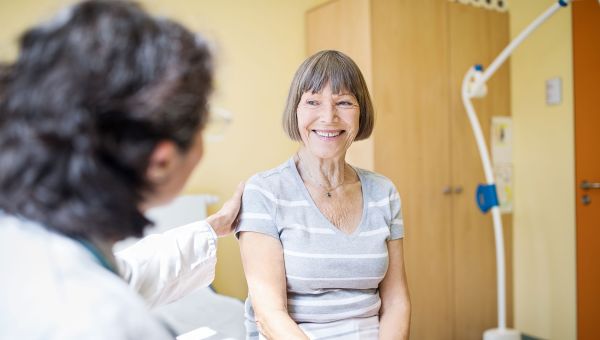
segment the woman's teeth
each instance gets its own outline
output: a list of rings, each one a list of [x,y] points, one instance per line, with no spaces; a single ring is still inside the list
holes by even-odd
[[[314,132],[318,135],[322,137],[333,138],[331,137],[336,137],[340,135],[342,131],[330,132],[321,131],[315,130]]]

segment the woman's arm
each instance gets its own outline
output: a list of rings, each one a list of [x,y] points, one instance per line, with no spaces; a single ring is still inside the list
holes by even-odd
[[[385,340],[392,339],[408,339],[410,319],[410,302],[404,265],[402,239],[388,241],[389,265],[388,270],[385,277],[379,286],[379,290],[382,303],[380,311],[380,320],[379,339]]]
[[[274,340],[281,339],[309,339],[290,317],[287,310],[287,296],[285,271],[282,244],[273,237],[255,232],[240,232],[239,241],[243,265],[257,324],[259,330],[266,338]]]

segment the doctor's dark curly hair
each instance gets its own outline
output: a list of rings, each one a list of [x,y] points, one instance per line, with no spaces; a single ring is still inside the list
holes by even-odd
[[[176,22],[147,15],[138,5],[130,2],[94,0],[76,4],[48,23],[29,29],[20,38],[20,54],[14,63],[0,67],[0,211],[33,220],[67,236],[87,238],[97,237],[114,241],[129,236],[140,236],[148,222],[138,208],[146,195],[153,189],[144,178],[151,153],[160,140],[171,140],[185,153],[207,117],[207,100],[212,88],[212,58],[206,43]]]

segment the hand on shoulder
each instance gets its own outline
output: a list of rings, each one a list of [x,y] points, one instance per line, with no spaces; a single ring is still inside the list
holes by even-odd
[[[206,220],[214,230],[218,237],[226,236],[232,233],[235,229],[239,221],[239,213],[241,205],[241,199],[245,184],[244,182],[241,182],[232,196],[229,200],[225,202],[220,210],[214,214],[209,216]]]

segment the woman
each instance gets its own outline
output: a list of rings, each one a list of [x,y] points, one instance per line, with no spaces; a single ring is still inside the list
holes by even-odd
[[[211,56],[206,44],[197,36],[173,21],[151,17],[134,4],[123,1],[88,1],[73,6],[49,23],[28,30],[22,37],[18,59],[0,72],[0,294],[0,339],[173,339],[168,329],[151,316],[146,306],[169,302],[211,281],[214,274],[217,236],[229,233],[239,210],[239,193],[216,214],[203,221],[148,238],[114,258],[111,249],[115,242],[129,236],[141,236],[149,221],[142,215],[145,210],[169,201],[178,193],[203,154],[202,131],[207,115],[207,99],[212,87]],[[132,291],[131,287],[140,292],[146,301]]]
[[[248,338],[291,339],[347,338],[358,339],[406,339],[408,335],[410,308],[403,261],[402,238],[404,234],[399,196],[392,182],[381,175],[351,166],[344,159],[351,142],[368,138],[373,130],[373,110],[368,91],[360,70],[350,58],[338,51],[322,51],[308,58],[297,71],[291,85],[283,119],[284,130],[292,140],[300,141],[300,148],[289,160],[277,168],[255,175],[247,182],[243,198],[241,220],[237,230],[249,292],[246,307]]]

